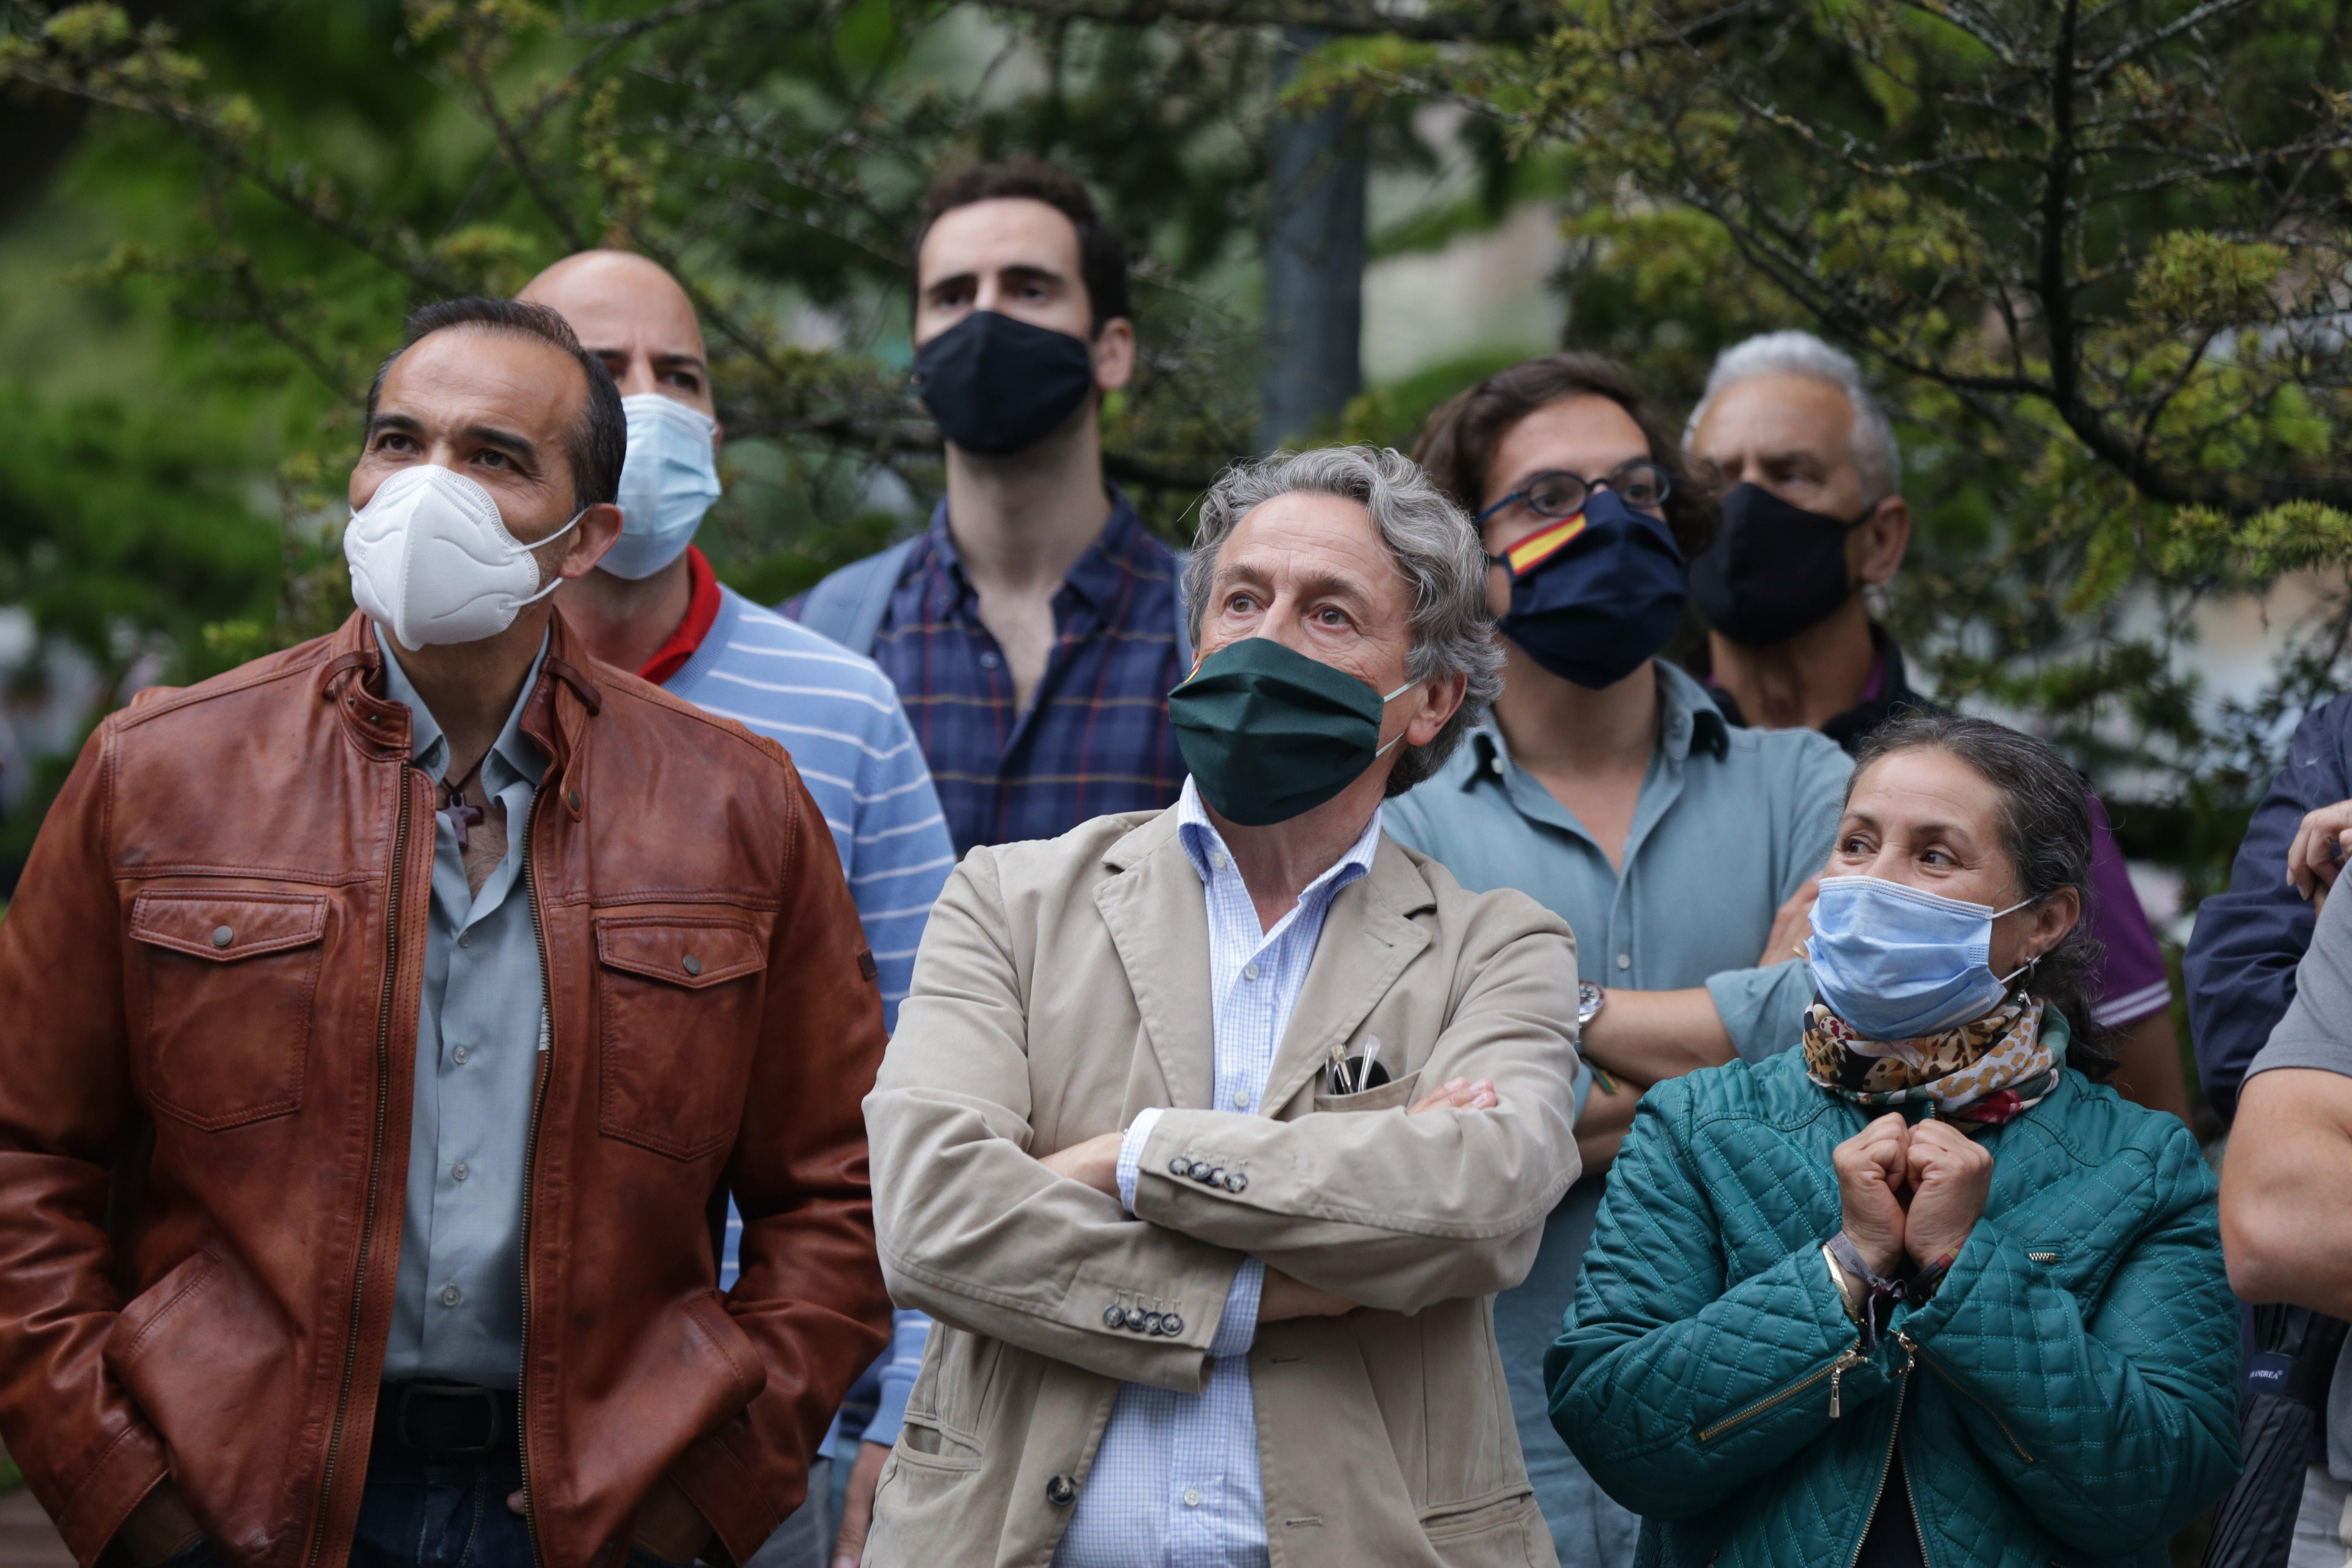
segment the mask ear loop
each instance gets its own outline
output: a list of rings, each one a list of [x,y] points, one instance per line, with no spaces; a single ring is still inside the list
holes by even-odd
[[[561,528],[535,543],[521,546],[525,553],[532,558],[534,566],[537,566],[535,552],[545,545],[552,542],[574,527],[589,508],[583,507],[575,516]],[[538,592],[516,602],[517,611],[548,596],[562,586],[563,580],[559,574]]]
[[[1414,680],[1409,680],[1381,699],[1383,711],[1387,703],[1422,682]],[[1389,750],[1393,748],[1403,737],[1404,731],[1400,731],[1399,735],[1376,749],[1373,761],[1376,761]]]
[[[2006,990],[2019,975],[2027,974],[2033,971],[2044,954],[2037,952],[2008,975],[2000,978],[2000,983]],[[2040,901],[2039,897],[2030,897],[2004,909],[1997,910],[1991,918],[1995,920]]]

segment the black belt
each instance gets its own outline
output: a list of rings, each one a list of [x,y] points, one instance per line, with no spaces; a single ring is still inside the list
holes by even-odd
[[[515,1392],[423,1379],[383,1384],[377,1404],[373,1436],[376,1447],[432,1459],[501,1459],[519,1453],[518,1398]]]

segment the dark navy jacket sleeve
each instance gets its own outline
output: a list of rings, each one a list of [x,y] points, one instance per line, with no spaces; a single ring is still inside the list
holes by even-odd
[[[2250,1063],[2285,1013],[2294,995],[2296,968],[2313,937],[2315,912],[2285,880],[2286,854],[2302,819],[2308,812],[2352,797],[2352,766],[2347,766],[2347,742],[2352,742],[2352,697],[2340,697],[2307,713],[2294,733],[2286,762],[2252,818],[2234,862],[2229,889],[2203,900],[2182,962],[2199,1071],[2205,1096],[2225,1121],[2232,1118],[2239,1089]]]

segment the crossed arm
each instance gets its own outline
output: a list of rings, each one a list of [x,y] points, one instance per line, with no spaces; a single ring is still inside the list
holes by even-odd
[[[1164,1110],[1150,1131],[1130,1215],[1103,1170],[1116,1158],[1117,1131],[1066,1150],[1068,1175],[1035,1154],[1027,1016],[992,864],[981,854],[959,868],[932,914],[911,995],[868,1105],[880,1255],[896,1299],[952,1324],[1118,1379],[1197,1391],[1229,1289],[1248,1258],[1323,1295],[1308,1296],[1279,1284],[1259,1317],[1342,1310],[1328,1299],[1400,1311],[1513,1284],[1531,1263],[1544,1218],[1577,1170],[1569,1122],[1574,1055],[1561,1021],[1572,1016],[1570,942],[1548,916],[1496,924],[1485,952],[1460,955],[1448,1022],[1420,1068],[1426,1079],[1465,1080],[1426,1107],[1275,1120],[1235,1112]],[[1245,1190],[1213,1189],[1167,1173],[1171,1156],[1188,1152],[1248,1174]],[[1105,1323],[1106,1303],[1140,1304],[1181,1321],[1177,1331],[1146,1335]]]

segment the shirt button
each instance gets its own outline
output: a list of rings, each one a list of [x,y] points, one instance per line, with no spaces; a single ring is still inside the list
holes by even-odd
[[[453,1048],[452,1057],[455,1063],[462,1066],[469,1060],[471,1053],[469,1046],[460,1045]]]
[[[1245,979],[1254,982],[1259,978],[1259,966],[1253,963],[1244,966],[1244,974]]]
[[[1230,1102],[1234,1110],[1245,1110],[1249,1103],[1249,1097],[1244,1089],[1236,1089],[1231,1094]]]
[[[978,657],[978,662],[981,668],[992,670],[998,668],[1002,661],[999,655],[992,651],[983,651]]]
[[[1622,952],[1617,955],[1616,962],[1616,966],[1621,972],[1630,968],[1631,962],[1630,953]]]
[[[1189,1508],[1198,1507],[1202,1500],[1202,1494],[1197,1488],[1188,1488],[1182,1495],[1183,1503]]]
[[[1212,853],[1211,863],[1213,868],[1222,869],[1228,865],[1228,858],[1222,850]]]
[[[440,1295],[441,1303],[446,1307],[454,1307],[458,1304],[461,1299],[461,1293],[457,1286],[452,1284],[445,1287]]]
[[[460,948],[469,948],[471,941],[471,932],[467,931],[459,937],[457,944]]]
[[[455,1164],[452,1170],[452,1175],[455,1180],[461,1183],[467,1180],[470,1173],[469,1166],[466,1162],[460,1161]]]

